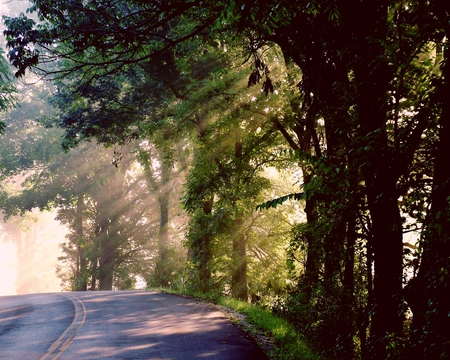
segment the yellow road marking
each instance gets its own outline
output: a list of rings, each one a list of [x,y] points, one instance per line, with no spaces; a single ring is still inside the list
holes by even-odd
[[[75,310],[75,314],[72,323],[68,327],[62,334],[49,348],[44,356],[38,360],[45,360],[51,358],[52,360],[56,360],[69,346],[78,331],[84,323],[86,319],[86,309],[84,304],[81,300],[76,297],[72,295],[66,294],[61,294],[70,300],[73,304]],[[81,320],[78,319],[81,315]]]

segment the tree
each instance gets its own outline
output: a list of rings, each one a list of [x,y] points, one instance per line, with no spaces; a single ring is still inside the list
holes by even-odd
[[[67,225],[70,231],[63,249],[65,254],[61,259],[64,263],[60,268],[60,275],[66,279],[66,287],[72,290],[103,289],[110,289],[119,283],[123,284],[134,275],[147,276],[148,266],[137,266],[152,258],[157,250],[152,239],[157,237],[158,228],[154,213],[158,211],[158,207],[153,203],[151,194],[145,190],[146,180],[138,176],[138,170],[134,170],[135,174],[131,176],[130,169],[136,161],[133,155],[123,150],[119,171],[112,163],[109,151],[101,147],[84,144],[66,154],[62,152],[53,158],[38,172],[29,176],[26,181],[26,188],[21,194],[9,197],[8,201],[22,211],[36,207],[43,209],[50,208],[57,208],[57,219],[63,224]]]
[[[143,143],[138,147],[137,154],[137,158],[142,167],[147,186],[149,191],[156,199],[158,206],[159,221],[158,240],[158,256],[152,273],[147,275],[147,284],[160,287],[169,287],[174,284],[175,274],[179,273],[182,263],[177,265],[175,259],[178,258],[176,252],[176,247],[173,239],[174,235],[171,229],[170,221],[174,222],[173,208],[177,209],[177,203],[173,206],[174,194],[179,194],[176,188],[179,187],[177,176],[182,176],[183,167],[179,167],[175,170],[175,165],[172,161],[168,161],[161,152],[165,150]]]

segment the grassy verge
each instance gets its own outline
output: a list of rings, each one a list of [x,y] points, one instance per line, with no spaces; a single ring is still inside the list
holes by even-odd
[[[271,359],[278,360],[319,360],[319,358],[307,345],[302,335],[297,332],[292,325],[285,320],[272,314],[270,311],[263,309],[251,304],[223,296],[186,293],[182,293],[167,289],[156,289],[160,291],[176,294],[193,296],[198,299],[216,304],[245,315],[245,322],[251,325],[251,328],[243,326],[244,330],[251,333],[257,329],[257,332],[261,333],[271,339],[274,345],[273,349],[269,355]]]

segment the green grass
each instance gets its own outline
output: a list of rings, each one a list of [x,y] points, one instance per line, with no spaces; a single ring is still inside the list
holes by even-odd
[[[319,360],[319,356],[314,353],[307,345],[305,340],[302,335],[297,332],[293,326],[284,319],[276,316],[269,311],[248,303],[231,298],[213,294],[182,293],[167,289],[156,289],[158,290],[176,294],[189,295],[201,300],[214,303],[243,314],[247,315],[246,321],[265,335],[272,339],[274,343],[274,349],[270,355],[270,358],[276,360]]]
[[[274,315],[269,311],[248,303],[225,297],[221,297],[219,301],[220,305],[233,309],[248,316],[247,321],[260,329],[264,333],[270,336],[275,343],[276,347],[272,356],[273,359],[286,359],[317,360],[320,358],[307,346],[303,337],[295,330],[293,326],[283,319]]]

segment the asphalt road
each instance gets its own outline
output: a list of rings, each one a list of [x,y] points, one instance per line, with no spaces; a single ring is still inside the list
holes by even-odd
[[[237,327],[221,312],[207,304],[200,303],[194,300],[174,295],[142,291],[119,291],[117,292],[84,292],[43,294],[0,297],[0,359],[26,360],[83,359],[212,359],[222,360],[229,359],[267,359],[263,352]]]

